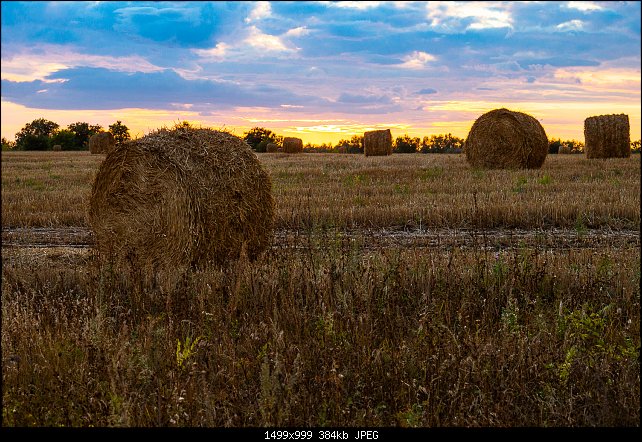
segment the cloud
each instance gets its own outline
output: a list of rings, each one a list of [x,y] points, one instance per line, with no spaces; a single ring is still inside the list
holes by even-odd
[[[151,63],[142,57],[138,56],[128,56],[120,57],[95,55],[78,53],[64,46],[58,45],[45,45],[36,50],[27,50],[2,59],[2,79],[17,81],[30,81],[35,80],[52,81],[45,79],[51,74],[61,70],[82,66],[87,67],[96,67],[125,72],[157,72],[165,69]]]
[[[422,51],[416,51],[411,54],[404,57],[403,59],[404,63],[398,65],[398,67],[409,69],[423,69],[428,63],[436,60],[436,57],[432,55]]]
[[[65,80],[58,83],[46,83],[40,80],[28,82],[16,82],[2,79],[2,99],[27,106],[48,109],[99,109],[136,108],[164,109],[176,103],[193,104],[195,109],[215,109],[239,106],[273,106],[277,103],[287,103],[291,105],[314,106],[327,105],[326,101],[315,97],[295,94],[285,89],[264,84],[242,85],[233,82],[201,80],[186,80],[171,70],[149,73],[131,73],[117,72],[99,68],[76,68],[60,71],[47,78]],[[37,93],[43,89],[47,89],[47,93]]]
[[[336,101],[340,103],[359,104],[387,104],[391,103],[391,99],[387,96],[367,95],[355,95],[347,93],[342,93]]]
[[[272,12],[270,2],[266,1],[256,1],[254,8],[249,15],[245,20],[246,23],[251,23],[271,16]]]
[[[219,42],[214,48],[208,49],[194,49],[193,52],[202,58],[206,58],[221,59],[226,55],[231,46],[223,42]]]
[[[249,30],[249,36],[244,41],[244,42],[257,49],[265,51],[279,51],[284,52],[296,50],[296,48],[289,47],[282,41],[280,37],[264,33],[255,26],[251,26]]]
[[[437,92],[438,91],[432,88],[425,88],[416,92],[416,94],[421,95],[423,95],[436,94]]]
[[[298,26],[300,27],[293,28],[287,31],[284,35],[286,37],[298,37],[308,35],[310,32],[310,30],[303,26]]]
[[[556,26],[556,29],[560,31],[576,31],[583,30],[585,23],[581,20],[575,19],[560,24]]]
[[[350,9],[365,10],[372,8],[375,8],[381,5],[384,2],[378,1],[321,1],[322,4],[333,7]]]
[[[457,31],[464,29],[478,30],[480,29],[513,27],[511,14],[508,5],[491,2],[468,2],[432,1],[426,3],[427,17],[430,21],[432,27],[444,32]]]
[[[603,7],[599,5],[594,2],[586,1],[569,1],[564,4],[565,8],[575,9],[584,12],[596,11],[600,11],[604,9]]]

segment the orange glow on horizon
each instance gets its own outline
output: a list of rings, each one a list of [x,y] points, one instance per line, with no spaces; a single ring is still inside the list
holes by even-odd
[[[352,115],[342,115],[332,116],[303,114],[293,117],[291,112],[286,114],[264,109],[253,109],[257,114],[249,118],[247,109],[239,109],[223,114],[204,117],[186,108],[181,110],[120,109],[112,110],[57,110],[35,109],[5,101],[1,101],[1,136],[13,142],[16,133],[28,123],[38,118],[45,118],[59,124],[61,128],[78,121],[101,125],[105,128],[119,120],[129,128],[132,138],[140,137],[160,127],[170,127],[179,122],[188,121],[194,125],[228,130],[241,138],[245,132],[254,127],[264,127],[282,136],[300,137],[304,144],[336,143],[342,139],[349,139],[354,135],[362,135],[365,131],[390,128],[394,138],[406,134],[412,137],[420,137],[449,133],[465,139],[476,118],[490,110],[504,107],[532,115],[541,122],[549,138],[584,140],[583,122],[586,117],[605,114],[624,113],[630,116],[631,140],[639,140],[641,133],[641,110],[639,104],[625,103],[577,103],[523,102],[505,103],[460,100],[462,101],[433,102],[429,111],[411,116],[406,123],[403,115],[380,116],[380,121],[373,120],[366,122],[359,121]],[[435,111],[440,115],[453,115],[440,121],[430,121],[428,114]]]

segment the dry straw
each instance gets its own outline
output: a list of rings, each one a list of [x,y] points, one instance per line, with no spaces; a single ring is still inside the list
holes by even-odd
[[[383,130],[369,131],[364,133],[363,146],[364,144],[364,152],[365,156],[383,156],[392,154],[392,138],[390,129]]]
[[[585,119],[584,126],[585,146],[586,158],[625,158],[630,157],[631,153],[630,144],[630,128],[628,115],[624,114],[614,114],[610,115],[603,115],[590,117]]]
[[[532,116],[503,108],[490,111],[480,116],[474,123],[466,139],[464,150],[469,164],[475,168],[496,169],[536,169],[542,166],[548,152],[548,138],[541,124]]]
[[[278,150],[278,145],[274,143],[268,143],[266,146],[266,152],[271,153],[277,152]]]
[[[293,137],[285,137],[283,140],[283,151],[286,153],[299,153],[303,152],[303,144],[302,139]]]
[[[113,135],[109,132],[100,132],[90,137],[89,142],[89,149],[92,154],[99,154],[108,153],[115,148],[115,141]]]
[[[572,150],[570,146],[562,144],[562,145],[559,146],[558,150],[558,154],[571,154],[572,152]]]
[[[53,151],[60,151],[62,150],[62,146],[58,144],[54,145],[53,146]]]
[[[255,259],[267,248],[271,240],[273,224],[274,203],[271,191],[271,181],[248,144],[238,137],[226,132],[177,126],[173,130],[161,129],[137,140],[130,141],[110,152],[101,165],[93,185],[90,201],[89,217],[101,255],[143,269],[171,269],[181,266],[202,268],[211,264],[220,265],[246,254],[248,258]]]

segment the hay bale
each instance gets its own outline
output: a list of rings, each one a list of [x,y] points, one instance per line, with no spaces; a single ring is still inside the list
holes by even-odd
[[[180,267],[204,268],[211,264],[222,265],[246,253],[249,259],[255,260],[269,245],[273,227],[274,203],[271,191],[271,181],[248,144],[240,138],[226,132],[185,127],[178,127],[171,130],[161,129],[139,139],[127,142],[108,153],[100,167],[94,182],[90,199],[89,220],[95,235],[97,247],[101,255],[143,269],[173,269]]]
[[[278,150],[278,145],[274,143],[268,143],[266,146],[266,152],[271,153],[277,152]]]
[[[613,114],[611,115],[603,115],[590,117],[585,119],[584,125],[585,147],[586,157],[590,159],[595,158],[627,158],[631,156],[630,141],[630,128],[628,115],[624,114]]]
[[[299,153],[303,152],[303,144],[302,139],[298,138],[290,137],[285,137],[283,140],[283,151],[286,153]]]
[[[113,135],[109,132],[100,132],[90,137],[89,142],[89,149],[92,154],[99,154],[108,153],[115,148],[115,141]]]
[[[558,154],[571,154],[572,152],[572,150],[570,146],[563,144],[559,146],[558,150]]]
[[[548,153],[549,143],[545,131],[539,122],[533,117],[523,113],[502,108],[487,112],[479,117],[474,123],[468,135],[464,145],[464,152],[469,163],[475,168],[498,169],[535,169],[541,167]]]
[[[363,142],[365,156],[383,156],[392,154],[392,138],[390,130],[386,129],[387,130],[378,130],[365,132]]]
[[[53,151],[60,151],[62,150],[62,146],[58,144],[54,145],[53,146]]]
[[[345,146],[341,146],[337,147],[337,153],[342,154],[346,154],[347,152],[347,147]]]

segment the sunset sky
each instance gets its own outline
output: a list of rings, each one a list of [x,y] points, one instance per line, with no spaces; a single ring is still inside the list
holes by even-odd
[[[333,142],[374,129],[390,128],[394,137],[406,134],[420,137],[448,132],[464,138],[476,118],[487,111],[502,107],[531,114],[540,121],[549,137],[583,140],[584,119],[594,115],[624,113],[629,115],[632,139],[640,139],[641,111],[640,2],[382,2],[376,1],[340,2],[1,2],[1,132],[9,141],[27,123],[42,117],[64,126],[79,121],[106,126],[120,120],[129,127],[133,137],[182,121],[215,128],[227,128],[239,136],[252,127],[264,127],[284,136],[295,136],[312,143]]]

